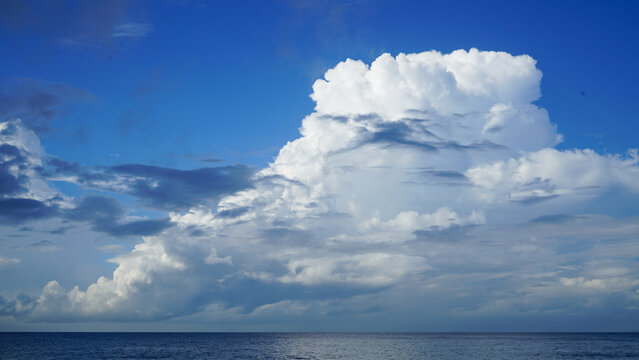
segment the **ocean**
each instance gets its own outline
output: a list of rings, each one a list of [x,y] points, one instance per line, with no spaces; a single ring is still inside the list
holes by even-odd
[[[0,359],[194,359],[447,359],[639,359],[639,333],[0,333]]]

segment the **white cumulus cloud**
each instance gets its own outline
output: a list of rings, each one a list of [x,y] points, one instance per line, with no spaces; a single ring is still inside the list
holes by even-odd
[[[222,197],[215,209],[198,206],[169,216],[176,226],[158,235],[145,237],[131,252],[111,259],[118,266],[111,277],[103,277],[87,288],[65,290],[55,280],[46,285],[32,314],[33,318],[59,322],[68,319],[163,319],[214,309],[221,311],[258,313],[294,304],[299,313],[318,297],[333,299],[336,310],[352,307],[338,304],[368,302],[397,306],[400,301],[420,312],[425,299],[444,310],[464,314],[530,307],[551,311],[565,304],[543,289],[586,286],[605,295],[609,289],[635,303],[637,283],[629,272],[620,277],[593,277],[588,260],[592,246],[615,253],[615,268],[636,268],[627,254],[639,232],[636,226],[619,226],[633,222],[584,214],[564,215],[543,200],[564,198],[574,202],[603,194],[598,190],[617,185],[636,195],[637,152],[625,156],[601,155],[591,150],[555,150],[561,138],[546,111],[533,104],[540,96],[541,72],[531,56],[470,49],[444,54],[432,51],[417,54],[381,55],[370,65],[350,59],[340,63],[315,82],[311,96],[316,103],[315,111],[303,119],[299,138],[284,145],[273,162],[253,176],[251,186]]]

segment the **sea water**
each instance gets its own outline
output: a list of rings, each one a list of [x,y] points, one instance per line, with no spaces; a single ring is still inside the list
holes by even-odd
[[[639,359],[639,333],[0,333],[0,359],[247,359],[510,359]]]

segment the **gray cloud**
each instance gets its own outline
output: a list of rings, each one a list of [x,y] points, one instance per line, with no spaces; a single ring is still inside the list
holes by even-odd
[[[19,174],[14,174],[10,169],[13,167],[23,168],[27,166],[27,159],[26,154],[18,148],[14,146],[6,144],[0,144],[0,196],[9,195],[25,192],[26,189],[23,185],[27,180],[26,176]]]
[[[171,221],[167,218],[144,220],[135,220],[124,223],[120,223],[124,216],[124,211],[120,206],[117,200],[112,198],[100,196],[91,195],[84,197],[76,207],[65,212],[65,217],[71,220],[81,222],[89,222],[92,226],[92,230],[106,233],[113,236],[123,236],[136,235],[140,236],[154,235],[172,226]]]
[[[20,294],[16,296],[15,300],[8,300],[0,295],[0,316],[15,316],[27,314],[34,308],[37,303],[37,298],[26,294]]]
[[[532,205],[553,199],[557,198],[561,195],[553,194],[551,195],[531,195],[519,198],[513,199],[511,201],[522,204],[523,205]]]
[[[105,232],[106,232],[113,236],[130,236],[128,235],[145,236],[154,235],[159,233],[173,225],[168,217],[165,218],[133,221],[123,224],[108,227]]]
[[[551,215],[546,215],[537,217],[530,220],[529,222],[533,223],[554,224],[559,224],[584,218],[585,217],[563,214],[553,214]]]
[[[244,214],[250,210],[250,207],[243,206],[245,207],[240,207],[226,210],[220,211],[216,213],[216,216],[222,218],[234,218],[240,216]]]
[[[448,149],[469,151],[478,150],[504,150],[508,147],[486,140],[469,142],[465,144],[452,140],[443,138],[430,128],[439,126],[426,119],[414,118],[402,118],[401,121],[391,122],[382,122],[379,114],[371,114],[354,116],[351,120],[360,121],[368,121],[376,123],[376,127],[372,129],[361,127],[357,128],[360,134],[360,141],[351,146],[333,153],[340,153],[354,149],[369,144],[378,145],[384,147],[410,147],[419,150],[428,152]],[[333,121],[345,123],[349,121],[349,117],[343,116],[326,117]]]
[[[432,242],[439,242],[452,243],[459,242],[472,237],[472,231],[477,225],[453,225],[443,229],[436,228],[419,230],[414,231],[415,236],[417,241]]]
[[[425,151],[433,151],[438,148],[430,142],[411,139],[410,135],[415,132],[405,123],[401,122],[396,123],[382,124],[376,132],[372,134],[370,138],[367,142],[380,144],[393,145],[399,145],[415,147]]]
[[[63,159],[50,157],[46,159],[47,166],[43,171],[46,177],[54,178],[60,176],[72,177],[80,185],[101,190],[124,193],[137,197],[146,206],[163,210],[183,210],[199,204],[210,202],[217,202],[221,197],[253,186],[252,177],[254,169],[241,165],[235,165],[184,170],[138,164],[126,164],[109,167],[96,167],[90,168],[78,163],[70,163]],[[223,217],[233,215],[232,211],[228,213],[222,212],[219,216]],[[234,216],[240,216],[237,209]]]
[[[95,183],[100,182],[108,182],[117,179],[114,175],[95,169],[88,168],[78,162],[71,163],[63,159],[55,157],[49,157],[44,160],[47,166],[43,171],[43,175],[48,177],[67,176],[74,177],[79,184],[84,185],[94,186]]]
[[[431,176],[440,178],[456,180],[461,180],[466,181],[467,177],[463,174],[457,171],[449,170],[423,170],[419,173],[427,176]]]
[[[0,199],[0,224],[12,224],[57,217],[61,217],[76,222],[87,222],[91,224],[94,231],[106,233],[112,236],[141,236],[154,235],[172,226],[169,218],[137,220],[122,223],[124,212],[115,198],[98,196],[85,196],[76,207],[69,210],[62,210],[56,203],[51,204],[33,199],[17,198]],[[52,234],[63,234],[72,227],[67,225],[48,232]]]
[[[251,177],[255,171],[251,168],[240,165],[196,169],[192,170],[183,170],[136,164],[127,164],[108,168],[111,172],[120,176],[131,177],[128,193],[141,199],[144,204],[152,207],[169,210],[185,209],[207,201],[217,201],[221,197],[248,188],[252,186]]]
[[[0,223],[10,224],[21,223],[32,220],[48,218],[58,215],[58,210],[56,206],[50,206],[43,202],[34,199],[14,198],[9,198],[5,199],[0,199]]]
[[[66,106],[72,103],[91,99],[94,95],[83,89],[75,88],[65,84],[48,82],[27,78],[13,78],[8,80],[0,81],[0,120],[8,120],[12,118],[21,118],[25,125],[38,132],[45,132],[50,130],[49,124],[51,120],[64,114]]]
[[[266,244],[276,244],[282,246],[291,246],[300,247],[312,245],[313,235],[311,232],[281,227],[277,227],[275,228],[265,229],[260,232],[260,237]]]

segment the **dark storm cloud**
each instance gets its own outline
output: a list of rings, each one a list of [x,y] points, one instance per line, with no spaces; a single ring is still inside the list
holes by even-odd
[[[93,97],[88,91],[59,83],[53,83],[27,78],[13,78],[7,81],[0,80],[0,121],[8,120],[12,118],[20,118],[30,128],[38,132],[44,132],[49,130],[49,124],[51,120],[64,114],[65,105],[79,101],[85,101]],[[8,129],[4,131],[12,131]]]
[[[26,171],[30,169],[39,170],[29,163],[29,154],[17,147],[6,143],[0,145],[0,223],[5,224],[16,224],[25,222],[53,217],[58,214],[58,208],[54,203],[56,199],[49,199],[51,203],[29,198],[15,197],[28,192],[27,185],[29,178]],[[3,136],[10,136],[17,131],[18,127],[17,122],[9,122],[7,127],[3,131]]]
[[[100,224],[111,223],[124,216],[124,211],[120,206],[116,199],[102,196],[88,195],[90,196],[85,196],[75,208],[67,212],[67,217],[72,220],[77,221],[89,221],[99,226]]]
[[[9,195],[25,192],[26,188],[22,185],[28,180],[26,176],[19,174],[15,174],[10,171],[10,167],[18,167],[20,170],[27,166],[27,157],[25,153],[18,148],[14,146],[6,144],[0,144],[0,196]]]
[[[100,196],[85,196],[75,208],[67,210],[62,210],[56,205],[32,199],[16,198],[10,198],[0,199],[0,224],[15,224],[30,221],[58,217],[76,222],[87,222],[91,224],[92,230],[119,237],[124,236],[145,236],[157,234],[173,225],[168,218],[137,220],[122,223],[125,213],[116,199]],[[66,226],[50,231],[51,234],[63,234],[73,226]],[[30,229],[24,227],[25,231]]]
[[[111,167],[110,169],[112,173],[122,176],[131,178],[128,193],[139,198],[148,206],[168,210],[175,210],[186,209],[209,200],[217,201],[220,197],[251,187],[252,183],[250,179],[253,174],[254,170],[248,167],[239,165],[210,168],[203,168],[191,170],[180,170],[168,168],[135,164],[127,164]]]
[[[166,218],[133,221],[127,223],[114,226],[107,228],[105,232],[113,236],[130,236],[134,235],[141,236],[148,236],[157,234],[173,225],[168,217],[164,217]]]
[[[106,173],[100,169],[94,169],[88,168],[81,164],[76,162],[72,163],[66,161],[66,160],[54,157],[49,157],[44,160],[47,166],[43,174],[48,177],[65,176],[70,176],[75,178],[79,184],[93,186],[95,182],[107,182],[115,179],[114,175]]]
[[[183,170],[138,164],[127,164],[110,167],[96,167],[90,168],[78,163],[70,163],[60,158],[50,157],[46,159],[46,168],[43,172],[46,177],[53,178],[63,176],[71,177],[81,186],[107,191],[124,193],[137,197],[144,205],[154,208],[165,210],[181,210],[210,201],[216,201],[221,197],[252,186],[252,177],[254,169],[240,165],[201,168],[190,170]],[[237,217],[246,210],[237,209],[227,212],[222,212],[217,216],[226,217]]]
[[[239,207],[231,209],[220,211],[216,213],[216,217],[225,218],[234,218],[240,216],[244,214],[250,210],[250,207],[245,206],[243,207]]]
[[[0,199],[0,223],[9,224],[13,224],[25,222],[31,220],[49,218],[57,215],[58,211],[57,207],[48,205],[45,203],[34,199],[14,198],[8,198],[6,199]]]
[[[128,164],[110,167],[87,167],[79,163],[74,163],[55,157],[43,158],[44,165],[33,164],[29,154],[16,146],[4,143],[0,147],[0,223],[17,223],[54,217],[58,217],[68,221],[89,223],[94,231],[103,232],[113,236],[142,235],[154,235],[173,225],[168,218],[138,220],[125,222],[125,213],[116,199],[102,196],[86,196],[72,209],[61,209],[59,203],[63,199],[55,197],[44,200],[29,198],[23,194],[29,195],[28,184],[33,180],[54,180],[71,181],[85,188],[131,195],[136,197],[144,204],[161,210],[182,210],[201,204],[215,202],[221,197],[252,186],[253,169],[241,165],[182,170],[137,164]],[[2,132],[2,136],[11,136],[16,134],[23,122],[16,121],[7,123]],[[219,217],[238,217],[249,209],[239,209],[219,212]],[[57,234],[65,233],[68,227],[52,230]]]
[[[117,200],[109,197],[90,195],[83,198],[77,206],[73,209],[66,211],[65,217],[71,220],[81,222],[89,222],[92,226],[92,230],[99,232],[103,232],[113,236],[128,236],[132,235],[143,236],[154,235],[172,226],[172,224],[168,218],[144,220],[137,220],[124,223],[120,223],[124,216],[124,211],[120,206]]]

